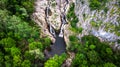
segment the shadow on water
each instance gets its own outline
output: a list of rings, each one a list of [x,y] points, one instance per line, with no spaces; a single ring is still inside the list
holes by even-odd
[[[52,43],[54,44],[50,46],[50,50],[47,49],[47,51],[46,58],[53,57],[55,54],[60,55],[61,55],[61,54],[66,52],[66,44],[64,38],[65,37],[59,37],[59,32],[58,34],[57,32],[56,36],[55,40],[56,39],[55,43]]]
[[[52,26],[50,23],[49,18],[50,15],[51,17],[52,13],[50,7],[49,1],[48,0],[48,5],[45,10],[45,15],[46,15],[45,19],[48,25],[48,29],[52,36],[55,37],[55,41],[56,40],[54,44],[49,47],[50,48],[45,49],[44,54],[45,52],[45,57],[48,58],[53,57],[55,54],[60,55],[61,55],[61,54],[66,52],[66,44],[64,38],[64,25],[67,24],[65,10],[66,12],[67,5],[69,4],[69,0],[66,0],[66,4],[64,6],[64,12],[61,12],[60,19],[61,17],[61,25],[60,30],[56,31]],[[59,36],[60,33],[60,38]]]

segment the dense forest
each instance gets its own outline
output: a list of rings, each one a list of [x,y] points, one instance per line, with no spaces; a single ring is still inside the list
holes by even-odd
[[[40,35],[40,28],[32,21],[30,17],[34,10],[34,0],[0,0],[0,67],[35,67],[41,63],[44,62],[44,56],[43,51],[46,47],[50,45],[51,42],[49,38],[41,38]]]
[[[74,52],[75,54],[75,56],[73,60],[72,61],[71,67],[120,67],[120,52],[112,50],[112,49],[108,42],[101,42],[100,39],[92,35],[87,35],[81,38],[81,40],[76,36],[77,34],[82,32],[83,29],[80,27],[76,27],[76,23],[78,22],[78,18],[76,16],[74,12],[75,5],[73,2],[70,6],[67,16],[67,18],[71,26],[70,30],[74,32],[76,34],[69,36],[70,43],[68,44],[71,46],[67,47],[66,48],[66,52],[59,56],[60,55],[55,55],[47,60],[44,55],[44,50],[51,45],[51,41],[50,38],[46,37],[41,37],[41,28],[32,20],[31,16],[34,11],[34,1],[36,0],[0,0],[0,67],[44,67],[61,67],[61,66],[69,56],[68,52]],[[102,4],[103,5],[108,1],[106,0],[90,0],[90,5],[91,10],[100,9]],[[104,10],[107,11],[107,8]],[[120,40],[117,41],[120,43]],[[75,19],[70,19],[73,18]]]

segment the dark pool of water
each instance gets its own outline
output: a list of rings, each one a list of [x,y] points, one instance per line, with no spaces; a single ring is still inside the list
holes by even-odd
[[[55,54],[60,55],[63,53],[65,53],[66,49],[66,44],[64,40],[64,38],[58,36],[58,33],[56,36],[56,40],[54,44],[52,45],[51,45],[50,49],[52,50],[48,51],[48,54],[49,56],[46,55],[47,58],[54,56]]]

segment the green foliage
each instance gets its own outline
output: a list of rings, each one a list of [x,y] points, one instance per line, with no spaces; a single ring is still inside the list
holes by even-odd
[[[2,65],[4,61],[4,55],[1,51],[0,54],[0,66],[2,67]]]
[[[104,9],[105,14],[106,13],[108,13],[106,12],[110,9],[106,7]]]
[[[19,67],[21,65],[21,61],[22,61],[20,56],[18,55],[16,56],[14,56],[13,59],[13,67]]]
[[[106,51],[108,55],[112,55],[113,53],[112,49],[110,48],[106,48]]]
[[[120,6],[120,1],[118,1],[118,5]]]
[[[76,57],[74,58],[72,63],[72,67],[88,67],[87,63],[88,65],[88,63],[86,58],[84,54],[80,53],[78,53],[74,56]]]
[[[6,6],[8,0],[0,0],[0,9],[4,9]]]
[[[18,17],[13,15],[10,19],[7,25],[9,26],[7,27],[15,32],[14,34],[16,35],[14,36],[19,38],[20,35],[20,38],[28,38],[32,37],[37,38],[39,34],[38,28],[37,30],[35,27],[33,27],[29,26],[29,24],[25,22],[24,22]]]
[[[96,10],[97,8],[97,10],[101,9],[102,6],[105,6],[106,2],[110,1],[108,0],[89,0],[90,4],[89,6],[91,9],[92,10]],[[106,10],[105,11],[106,13]]]
[[[34,10],[34,0],[28,0],[26,1],[22,1],[22,6],[25,7],[25,8],[30,15]],[[28,10],[28,8],[29,8],[29,9]]]
[[[35,57],[33,59],[37,59],[44,60],[44,54],[42,52],[44,48],[41,42],[33,42],[29,44],[29,52],[28,52],[25,54],[27,58],[31,58],[32,55],[33,56]],[[27,54],[28,54],[28,55],[27,56]],[[30,55],[29,56],[29,54],[30,54]],[[31,59],[31,60],[32,60],[32,59]]]
[[[9,37],[7,38],[2,38],[4,39],[0,40],[0,44],[5,47],[8,48],[15,47],[16,45],[15,39],[14,41],[13,39]]]
[[[107,62],[107,63],[104,64],[104,67],[118,67],[112,63]]]
[[[33,42],[29,44],[29,49],[32,50],[37,49],[37,48],[41,50],[42,52],[43,48],[43,44],[42,46],[41,42]]]
[[[43,43],[43,45],[44,49],[50,46],[52,42],[51,42],[50,38],[47,37],[42,39],[39,41]]]
[[[24,60],[21,65],[21,67],[31,67],[31,62],[28,60]]]
[[[97,47],[94,45],[90,45],[90,47],[89,48],[93,50],[94,49]]]
[[[77,52],[75,51],[80,51],[81,49],[81,47],[79,39],[74,35],[70,36],[69,35],[69,39],[71,43],[69,45],[68,50],[70,51]]]
[[[5,62],[4,61],[5,67],[12,67],[13,60],[11,59],[10,55],[6,55],[4,56]]]
[[[72,41],[77,41],[78,40],[76,36],[74,35],[70,36],[69,35],[69,40]]]
[[[77,27],[76,25],[79,20],[78,19],[74,12],[75,4],[73,2],[70,6],[67,16],[68,21],[69,21],[71,26],[70,30],[71,30],[76,33],[81,33],[83,29],[82,27]]]
[[[44,60],[44,54],[39,50],[41,49],[36,49],[32,50],[29,50],[29,53],[34,56],[34,59],[37,59]]]
[[[45,42],[39,42],[40,40],[44,40],[44,39],[40,38],[40,29],[34,24],[30,22],[34,22],[30,19],[30,16],[32,13],[34,9],[33,10],[34,5],[33,7],[34,0],[26,0],[28,1],[22,0],[0,0],[0,49],[1,53],[0,54],[0,58],[1,62],[0,63],[0,67],[27,67],[25,66],[31,67],[31,65],[36,65],[32,62],[38,60],[40,61],[38,61],[40,64],[43,59],[44,61],[44,54],[42,52],[44,49],[43,44],[46,44],[46,48],[50,42],[49,39],[46,39],[45,38]],[[29,51],[29,45],[31,46]],[[27,63],[29,64],[26,64]]]
[[[69,51],[74,51],[76,54],[75,58],[73,59],[72,66],[74,67],[78,66],[79,67],[85,66],[86,67],[90,67],[88,66],[92,67],[96,67],[98,66],[102,67],[104,66],[109,67],[108,65],[110,65],[105,63],[110,62],[112,63],[110,63],[111,65],[110,67],[112,66],[113,64],[113,67],[115,66],[120,66],[120,65],[119,65],[120,61],[118,60],[120,57],[119,58],[120,54],[115,53],[110,47],[108,44],[109,43],[104,42],[100,42],[100,40],[96,37],[91,35],[87,35],[81,38],[81,43],[77,41],[80,40],[76,38],[75,40],[75,37],[77,36],[72,37],[73,40],[70,39],[71,42],[70,45]],[[103,64],[104,63],[106,64]]]
[[[81,33],[83,29],[82,27],[77,28],[79,27],[75,28],[71,27],[70,30],[76,33]]]
[[[4,33],[8,30],[6,29],[7,28],[7,25],[6,25],[7,24],[7,18],[8,18],[8,15],[7,14],[8,14],[8,11],[7,10],[0,10],[0,32],[2,36],[0,36],[1,37],[3,38],[2,36],[5,36],[5,34]],[[3,35],[4,34],[4,35]]]
[[[78,19],[75,14],[74,11],[75,6],[73,2],[70,6],[67,16],[67,18],[70,22],[71,26],[74,28],[76,28],[76,24],[78,21]]]
[[[24,55],[25,59],[32,61],[33,61],[35,56],[30,53],[29,51],[25,51]]]
[[[11,50],[11,54],[12,56],[19,55],[21,54],[20,49],[16,48],[17,47],[12,47]]]
[[[21,12],[20,17],[23,19],[29,16],[28,15],[28,14],[25,8],[20,8],[19,10],[20,14]],[[19,13],[18,14],[19,16]]]
[[[62,54],[61,56],[56,55],[45,62],[44,66],[47,67],[61,67],[61,66],[63,62],[66,58],[66,54]]]
[[[34,0],[27,0],[27,1],[26,0],[8,0],[6,6],[8,6],[8,7],[6,7],[12,14],[15,14],[22,17],[21,18],[25,19],[24,18],[27,18],[30,17],[30,14],[34,11]],[[26,13],[24,14],[24,13]],[[21,10],[22,9],[22,10]],[[23,16],[24,15],[24,16]],[[29,21],[29,20],[28,20]]]
[[[99,44],[100,40],[96,37],[92,35],[88,35],[88,37],[86,34],[85,36],[81,38],[81,40],[83,43],[87,43],[87,41],[89,45],[93,44],[96,45],[94,44]]]
[[[99,56],[97,52],[93,50],[92,51],[88,51],[87,54],[87,56],[89,60],[92,64],[94,63],[98,63],[99,61]]]
[[[101,5],[101,3],[97,0],[90,0],[90,5],[89,5],[92,10],[99,9]]]
[[[78,33],[81,33],[83,29],[82,27],[78,28],[77,29]]]

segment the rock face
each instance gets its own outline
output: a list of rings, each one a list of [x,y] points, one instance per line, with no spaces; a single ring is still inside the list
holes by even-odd
[[[47,0],[36,0],[35,5],[35,11],[32,16],[32,19],[40,26],[42,34],[41,36],[46,37],[47,35],[50,39],[51,38],[52,41],[55,42],[55,39],[54,38],[49,32],[46,21],[45,20],[45,9],[47,5]]]
[[[78,16],[79,22],[77,24],[78,28],[80,25],[84,30],[81,32],[83,33],[78,35],[79,37],[80,38],[85,35],[91,34],[100,38],[102,42],[103,41],[116,42],[119,38],[120,40],[120,29],[117,28],[120,28],[120,8],[118,4],[117,0],[111,0],[106,3],[104,7],[102,7],[102,9],[91,10],[89,6],[90,4],[89,0],[76,0],[75,5],[75,11],[77,18]]]
[[[49,14],[49,20],[50,24],[55,30],[59,30],[61,26],[62,22],[61,24],[61,14],[63,13],[67,14],[69,8],[69,4],[66,5],[66,3],[70,2],[68,3],[70,3],[74,1],[75,0],[67,0],[69,1],[65,0],[36,0],[35,5],[35,11],[32,16],[32,19],[40,26],[41,30],[42,34],[41,32],[42,35],[40,36],[46,37],[47,36],[51,39],[53,43],[55,42],[55,38],[51,35],[48,29],[48,25],[45,19],[46,15],[45,8],[46,10],[46,6],[47,7],[51,8],[48,10]],[[63,26],[64,30],[64,38],[66,43],[68,44],[69,43],[69,39],[68,38],[70,34],[69,27],[70,27],[69,23]]]
[[[72,59],[74,59],[75,55],[75,53],[69,52],[68,51],[69,56],[70,57],[66,59],[64,63],[63,63],[61,67],[71,67]]]
[[[89,0],[69,0],[69,2],[74,2],[75,4],[75,13],[79,20],[80,21],[76,24],[78,28],[80,25],[83,29],[82,34],[79,34],[78,37],[81,38],[82,36],[91,34],[100,38],[102,42],[103,41],[105,41],[116,42],[119,38],[120,40],[120,28],[119,30],[120,26],[120,7],[117,1],[118,0],[112,0],[108,2],[105,4],[106,12],[105,9],[95,10],[90,10],[90,6],[89,8],[90,3]],[[68,0],[36,0],[35,5],[35,12],[33,14],[33,19],[40,27],[43,34],[42,36],[47,36],[54,42],[55,42],[55,38],[49,33],[48,26],[45,20],[45,10],[47,6],[50,8],[49,11],[49,18],[50,24],[55,30],[59,30],[61,26],[61,13],[63,13],[66,9],[66,13],[65,11],[66,15],[69,8],[69,5],[66,5],[67,1]],[[70,26],[69,23],[68,24],[63,26],[64,28],[64,38],[67,44],[69,43],[69,39],[68,38],[71,33],[72,35],[72,33],[69,29]]]
[[[108,9],[92,10],[91,10],[89,6],[90,4],[89,0],[68,0],[70,2],[68,3],[74,2],[75,4],[75,13],[79,21],[76,25],[78,27],[82,27],[83,29],[82,33],[78,34],[78,37],[81,38],[82,36],[91,34],[95,36],[96,36],[102,40],[100,41],[107,41],[115,43],[115,46],[112,47],[115,49],[120,49],[120,47],[118,43],[117,42],[118,39],[120,39],[120,6],[117,5],[117,0],[112,0],[106,3],[104,7]],[[46,10],[46,6],[47,7],[51,8],[48,10],[49,14],[49,18],[50,24],[55,30],[59,30],[60,29],[62,25],[61,20],[61,15],[64,11],[65,14],[67,14],[69,7],[70,4],[66,5],[67,1],[67,0],[36,0],[35,5],[35,11],[32,16],[32,19],[40,26],[42,34],[41,36],[44,37],[48,36],[52,41],[53,43],[55,42],[55,38],[50,34],[49,30],[48,25],[45,19],[46,15],[45,8]],[[70,27],[70,23],[63,25],[64,31],[64,37],[67,47],[69,43],[69,36],[74,33],[69,29]],[[74,54],[70,54],[71,57],[66,60],[65,65],[63,65],[63,67],[65,66],[69,67],[71,64],[72,60],[74,56]]]
[[[54,44],[56,43],[57,39],[56,40],[56,42],[54,37],[54,35],[53,37],[49,30],[48,23],[48,21],[45,20],[47,20],[46,18],[46,13],[47,13],[46,11],[46,7],[48,7],[51,9],[48,9],[48,13],[47,15],[50,15],[48,16],[47,17],[48,18],[49,18],[49,25],[51,25],[55,30],[59,30],[60,28],[60,32],[63,31],[62,35],[58,35],[61,37],[64,37],[64,39],[67,45],[69,44],[69,34],[70,36],[72,32],[69,30],[70,24],[71,23],[65,24],[67,23],[63,23],[63,22],[65,19],[65,18],[61,16],[63,15],[64,17],[64,13],[66,15],[69,8],[69,4],[66,5],[67,2],[68,4],[67,0],[54,0],[56,1],[52,0],[36,0],[35,5],[35,11],[32,16],[33,20],[40,26],[42,34],[41,36],[44,37],[48,36],[52,41]],[[67,65],[69,67],[71,64],[73,57],[71,57],[69,58],[67,59],[65,65]],[[45,56],[46,54],[49,58],[50,57],[53,55],[52,53],[47,51],[48,50],[43,51],[45,52]],[[52,45],[51,47],[55,49],[59,49],[59,47],[61,47],[62,43],[61,45],[57,44],[60,46],[58,47],[56,47]],[[63,51],[67,49],[62,50],[64,49],[60,49],[61,51],[58,51],[58,55],[59,53],[60,52],[65,52]],[[70,4],[72,1],[73,3],[73,0],[68,0]],[[54,49],[53,52],[55,53],[57,52],[54,52]],[[68,20],[64,21],[66,22]],[[58,38],[59,40],[61,39],[59,38]],[[64,19],[63,21],[62,19],[63,19]],[[59,42],[61,42],[60,40]],[[71,56],[71,54],[69,55]]]

